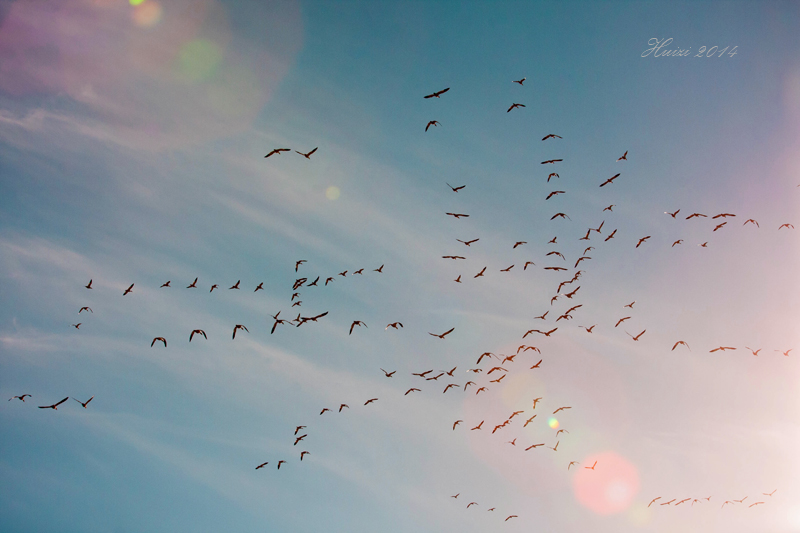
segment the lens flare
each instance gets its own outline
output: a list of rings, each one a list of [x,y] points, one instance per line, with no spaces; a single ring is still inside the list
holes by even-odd
[[[178,70],[181,75],[193,81],[198,81],[208,79],[214,75],[223,57],[222,51],[218,45],[211,41],[203,39],[198,39],[187,42],[181,49],[178,55]]]
[[[576,498],[580,503],[597,514],[606,515],[618,513],[628,509],[639,489],[639,479],[636,467],[624,458],[613,452],[606,452],[601,454],[591,455],[581,461],[583,465],[595,465],[594,469],[586,468],[580,469],[573,478],[573,487]]]
[[[559,423],[557,419],[554,417],[550,417],[548,420],[548,424],[550,428],[555,429],[559,428]]]
[[[133,6],[137,6],[142,4],[147,0],[129,0],[130,5]]]
[[[133,15],[134,23],[138,26],[148,28],[156,25],[161,19],[163,9],[160,4],[154,1],[148,1],[145,3],[141,3],[134,8]]]
[[[328,187],[325,193],[326,197],[330,200],[335,200],[339,198],[340,194],[340,190],[338,187],[334,186],[329,186],[331,187]]]

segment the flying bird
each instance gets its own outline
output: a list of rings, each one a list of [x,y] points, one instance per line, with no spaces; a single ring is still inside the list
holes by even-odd
[[[694,213],[685,218],[687,219],[686,220],[697,217],[707,217],[706,215],[698,213]]]
[[[68,396],[60,401],[54,404],[46,406],[40,406],[38,407],[42,409],[49,408],[57,411],[57,407],[68,400],[69,398]]]
[[[196,283],[197,285],[198,278],[196,277],[194,281],[188,286],[186,287],[189,288],[197,288]]]
[[[709,354],[710,353],[713,353],[717,351],[723,351],[723,352],[727,350],[736,350],[736,348],[734,347],[728,347],[720,346],[720,347],[710,350]]]
[[[634,341],[638,341],[640,337],[644,334],[646,330],[644,330],[635,336],[632,335],[626,331],[626,332]]]
[[[87,306],[85,306],[80,308],[79,313],[79,315],[82,311],[87,310],[92,313],[93,313],[92,309]]]
[[[207,340],[207,337],[205,332],[201,329],[194,329],[190,334],[189,342],[191,342],[194,335],[196,334],[201,335]]]
[[[339,408],[338,412],[341,413],[342,409],[346,407],[349,409],[349,405],[345,404],[341,404]]]
[[[123,296],[128,294],[128,293],[132,292],[132,290],[134,285],[133,283],[124,291]]]
[[[508,108],[507,113],[511,111],[513,109],[521,107],[526,107],[524,104],[514,103]]]
[[[80,402],[80,400],[74,399],[73,397],[73,399],[79,403],[85,408],[87,408],[87,405],[91,402],[94,397],[93,395],[91,398],[90,398],[85,402]]]
[[[315,147],[314,149],[307,153],[303,153],[296,150],[295,150],[297,154],[303,155],[306,159],[310,159],[310,156],[317,151],[318,147]]]
[[[408,395],[410,392],[415,391],[421,391],[421,389],[415,388],[411,388],[403,395]]]
[[[233,330],[232,339],[235,339],[236,331],[241,329],[249,333],[249,331],[244,325],[236,324]]]
[[[664,213],[669,215],[673,218],[676,218],[676,216],[680,211],[680,209],[679,209],[674,212],[664,212]]]
[[[585,469],[590,469],[594,470],[597,463],[597,461],[595,461],[593,465],[590,467],[585,467]]]
[[[547,183],[549,183],[550,179],[553,177],[559,178],[560,180],[560,177],[558,173],[552,173],[550,174],[549,174],[547,179]]]
[[[464,214],[450,213],[449,212],[445,215],[453,216],[457,219],[461,218],[462,217],[469,217],[469,215],[468,214]]]
[[[785,227],[788,229],[794,229],[794,227],[793,225],[789,223],[784,223],[786,224],[782,224],[778,229],[781,229]]]
[[[483,276],[485,271],[487,267],[484,267],[479,273],[474,276],[474,278],[480,277]]]
[[[608,179],[599,186],[602,187],[608,184],[611,184],[616,178],[620,176],[620,173],[619,173]]]
[[[549,193],[545,200],[549,200],[551,197],[556,195],[565,193],[565,191],[554,191],[550,193]]]
[[[391,327],[395,329],[401,328],[403,327],[402,323],[398,322],[395,322],[388,324],[385,329],[386,330],[388,330],[389,327]]]
[[[367,327],[367,326],[364,322],[359,320],[355,320],[351,325],[349,333],[351,335],[354,328],[356,325],[361,326]]]
[[[473,243],[478,241],[480,239],[476,238],[469,241],[465,241],[458,239],[456,239],[457,241],[462,243],[466,245],[466,246],[470,246]]]
[[[551,160],[547,160],[540,163],[543,164],[554,164],[557,162],[561,162],[564,160],[562,159],[553,159]]]
[[[454,191],[452,192],[457,192],[462,189],[465,188],[466,185],[458,186],[459,187],[454,187],[448,183],[445,183]]]
[[[279,149],[274,149],[266,155],[263,157],[267,158],[271,156],[276,154],[280,154],[282,152],[286,152],[291,150],[287,148],[277,148]]]
[[[674,351],[678,345],[683,345],[690,349],[689,345],[684,341],[683,340],[679,340],[674,344],[671,351]]]
[[[163,343],[165,348],[166,346],[167,348],[167,342],[165,338],[163,337],[154,337],[151,343],[151,347],[153,347],[154,343],[157,341],[159,341]]]
[[[643,243],[651,237],[652,236],[645,236],[647,237],[640,238],[637,243],[636,245],[636,249],[637,248]]]
[[[528,334],[533,333],[539,333],[544,335],[548,337],[559,328],[555,328],[551,330],[546,332],[536,329],[528,330],[523,336],[524,339]]]
[[[615,205],[616,204],[612,204],[602,210],[605,211],[607,210],[613,212],[613,209],[612,209]]]
[[[85,286],[85,288],[90,289],[92,289],[92,281],[94,280],[90,279],[89,283]]]
[[[438,91],[437,91],[424,97],[425,99],[434,97],[436,98],[440,98],[440,95],[445,93],[445,92],[449,91],[449,87],[442,90]]]
[[[388,372],[385,370],[381,368],[379,369],[382,370],[387,378],[391,378],[396,372],[396,370],[394,371]]]
[[[24,403],[25,400],[23,399],[27,396],[28,397],[33,397],[29,394],[24,394],[20,396],[15,396],[9,399],[8,401],[10,401],[14,399],[19,399]]]
[[[378,400],[378,398],[372,398],[368,400],[364,403],[365,406]]]
[[[627,155],[628,151],[627,151],[619,158],[618,158],[617,162],[625,160],[627,160]]]
[[[437,126],[441,124],[439,122],[435,120],[432,120],[428,122],[425,128],[426,133],[430,127],[431,126]]]
[[[570,220],[572,219],[567,215],[564,213],[558,213],[551,217],[550,221],[558,217],[562,218],[566,218]]]
[[[434,334],[429,332],[429,335],[443,339],[444,339],[444,337],[453,331],[454,331],[454,328],[451,328],[451,329],[441,334]]]
[[[757,221],[753,219],[749,219],[745,221],[743,225],[747,225],[745,224],[750,223],[757,225],[755,226],[760,227]]]
[[[257,470],[261,468],[262,468],[268,464],[268,462],[265,462],[254,468]]]
[[[562,139],[562,137],[558,135],[554,134],[548,134],[541,140],[544,141],[550,138],[557,138]]]
[[[517,80],[512,80],[513,83],[517,83],[521,85],[523,85],[523,83],[526,79],[526,77],[521,78],[523,79]]]
[[[560,407],[556,409],[553,413],[554,414],[555,414],[562,410],[571,409],[571,407],[569,406],[563,406],[565,407]]]

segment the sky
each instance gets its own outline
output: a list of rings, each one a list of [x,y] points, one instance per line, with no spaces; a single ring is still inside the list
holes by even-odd
[[[186,0],[0,1],[0,328],[0,439],[0,529],[10,532],[319,531],[800,532],[800,284],[800,36],[800,5],[794,2],[331,2]]]

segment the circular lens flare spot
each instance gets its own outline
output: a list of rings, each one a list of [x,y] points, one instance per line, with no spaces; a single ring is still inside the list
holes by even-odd
[[[331,186],[327,188],[325,193],[326,197],[330,200],[335,200],[339,198],[340,194],[340,189],[335,186]]]
[[[550,428],[555,429],[559,428],[559,423],[557,419],[554,417],[550,417],[548,420],[548,424]]]
[[[573,485],[575,496],[580,503],[597,514],[606,515],[622,512],[630,506],[639,488],[639,482],[638,473],[634,465],[614,452],[606,452],[601,454],[592,455],[580,461],[584,465],[594,465],[595,469],[587,468],[580,469],[573,478]]]
[[[137,6],[145,2],[145,0],[129,0],[130,5],[133,6]]]
[[[151,27],[157,24],[161,19],[162,13],[162,9],[161,5],[154,1],[149,1],[145,3],[140,2],[135,8],[133,14],[133,19],[136,25],[143,27]]]

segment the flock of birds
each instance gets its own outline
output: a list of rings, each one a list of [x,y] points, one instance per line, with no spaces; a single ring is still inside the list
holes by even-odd
[[[566,278],[554,281],[548,309],[533,319],[538,326],[519,332],[523,342],[529,337],[544,339],[562,333],[566,325],[583,311],[583,304],[579,302],[580,280],[585,271],[577,268],[587,268],[604,243],[617,237],[617,229],[605,228],[606,220],[612,224],[614,204],[609,204],[599,215],[609,212],[597,225],[580,232],[579,241],[589,241],[596,235],[595,246],[588,244],[579,256],[568,259],[564,252],[557,248],[560,236],[556,236],[544,243],[553,249],[540,258],[519,257],[526,249],[527,241],[509,242],[509,249],[519,258],[498,273],[508,273],[519,264],[524,272],[543,263],[541,270],[554,273],[565,272]],[[457,374],[458,367],[438,370],[431,368],[411,373],[412,382],[401,388],[402,396],[424,392],[422,387],[438,385],[443,394],[458,390],[479,395],[498,385],[511,373],[536,371],[546,364],[541,347],[521,343],[513,354],[482,352],[473,366]],[[526,452],[542,448],[558,453],[560,440],[570,433],[565,429],[557,429],[549,439],[532,440],[519,432],[535,422],[538,415],[537,406],[543,397],[531,398],[531,409],[515,410],[501,420],[454,420],[451,431],[485,432],[489,435],[503,435],[503,446],[518,447]],[[326,276],[318,275],[309,284],[308,277],[295,277],[291,284],[290,313],[294,307],[299,307],[295,318],[281,317],[282,310],[271,316],[273,322],[269,333],[274,334],[279,326],[303,326],[328,316],[328,311],[303,315],[301,293],[314,287],[318,290],[344,277],[364,276],[365,267],[350,272],[346,270]],[[641,341],[648,330],[643,323],[630,332],[623,326],[635,321],[633,310],[636,300],[619,307],[620,311],[595,323],[592,319],[579,327],[589,334],[604,328],[613,331],[620,327],[633,341]],[[737,214],[721,213],[711,216],[696,212],[686,216],[685,220],[709,219],[715,221],[711,234],[724,229]],[[666,500],[659,496],[650,501],[648,507],[656,504],[662,506],[709,502],[711,497]],[[309,423],[295,425],[294,433],[288,440],[296,447],[310,437]],[[489,275],[486,266],[471,272],[459,272],[453,281],[460,284]],[[582,465],[574,458],[566,457],[563,461],[566,472],[572,472],[580,468],[593,471],[604,468],[603,464]],[[453,240],[469,250],[480,241],[480,237],[456,235]],[[341,413],[351,405],[343,402],[336,405],[322,407],[318,416]],[[259,462],[255,471],[275,463],[277,471],[290,460],[283,457]],[[188,342],[210,339],[204,329],[196,328],[188,332]],[[368,326],[363,317],[349,322],[348,336]],[[650,245],[651,235],[631,238],[631,244],[635,249]],[[541,419],[570,410],[572,406],[554,404]],[[159,345],[167,349],[168,339],[162,333],[149,340],[151,349]],[[597,183],[600,188],[617,185],[621,171]],[[466,255],[452,253],[440,256],[459,265],[468,260]],[[232,326],[231,340],[250,331],[243,323]],[[424,332],[445,342],[456,329],[452,327],[443,332]],[[565,188],[549,191],[544,200],[558,199],[569,192]],[[548,220],[570,219],[568,214],[555,208]],[[393,321],[385,325],[384,330],[398,331],[404,328],[402,321]],[[425,95],[424,99],[439,99],[451,89],[447,88]],[[469,213],[443,212],[455,221],[470,217]],[[738,348],[721,344],[710,349],[710,353],[730,351]],[[690,351],[689,343],[677,338],[671,346],[672,352],[681,346]],[[453,194],[465,194],[466,184],[455,186],[446,183]],[[60,401],[38,408],[56,410],[70,398],[66,397]],[[294,265],[294,273],[299,276],[301,267],[307,270],[306,260],[297,260]],[[367,408],[380,400],[376,397],[364,398],[360,408]],[[561,136],[550,132],[542,138],[542,142],[560,140]],[[742,225],[760,229],[758,221],[749,217]],[[397,370],[379,369],[387,379],[395,378]],[[287,148],[275,148],[265,158],[291,151]],[[306,152],[294,151],[307,159],[317,152],[318,147]],[[298,448],[298,461],[311,454],[310,450]],[[543,160],[542,165],[562,163],[562,157]],[[546,183],[561,179],[557,172],[547,174]],[[739,500],[726,500],[721,506],[742,504],[746,497]],[[123,297],[134,293],[135,282],[122,291]],[[424,131],[441,125],[438,120],[429,120]],[[794,230],[792,223],[782,223],[777,230]],[[624,164],[629,157],[626,150],[615,162]],[[507,111],[524,108],[524,104],[513,102]],[[94,313],[90,306],[82,306],[77,313]],[[682,209],[664,213],[676,220]],[[199,289],[197,277],[185,289]],[[242,290],[240,279],[227,290]],[[754,356],[758,356],[762,349],[745,347]],[[24,394],[8,399],[24,401],[31,394]],[[259,282],[253,292],[264,291],[264,282]],[[788,357],[792,349],[773,350]],[[85,402],[76,399],[85,409],[93,399],[94,395]],[[172,288],[170,280],[160,285],[161,290]],[[383,274],[383,264],[370,272]],[[519,516],[512,513],[504,517],[505,522]],[[210,286],[209,293],[221,287],[216,283]],[[512,81],[522,87],[526,78]],[[671,247],[681,245],[684,239],[672,242]],[[753,508],[766,502],[758,501],[748,505]],[[465,507],[479,506],[477,502],[470,501]],[[70,325],[78,330],[83,321]],[[93,279],[84,288],[92,290]],[[697,246],[708,247],[708,240]],[[461,492],[450,497],[457,499]]]

